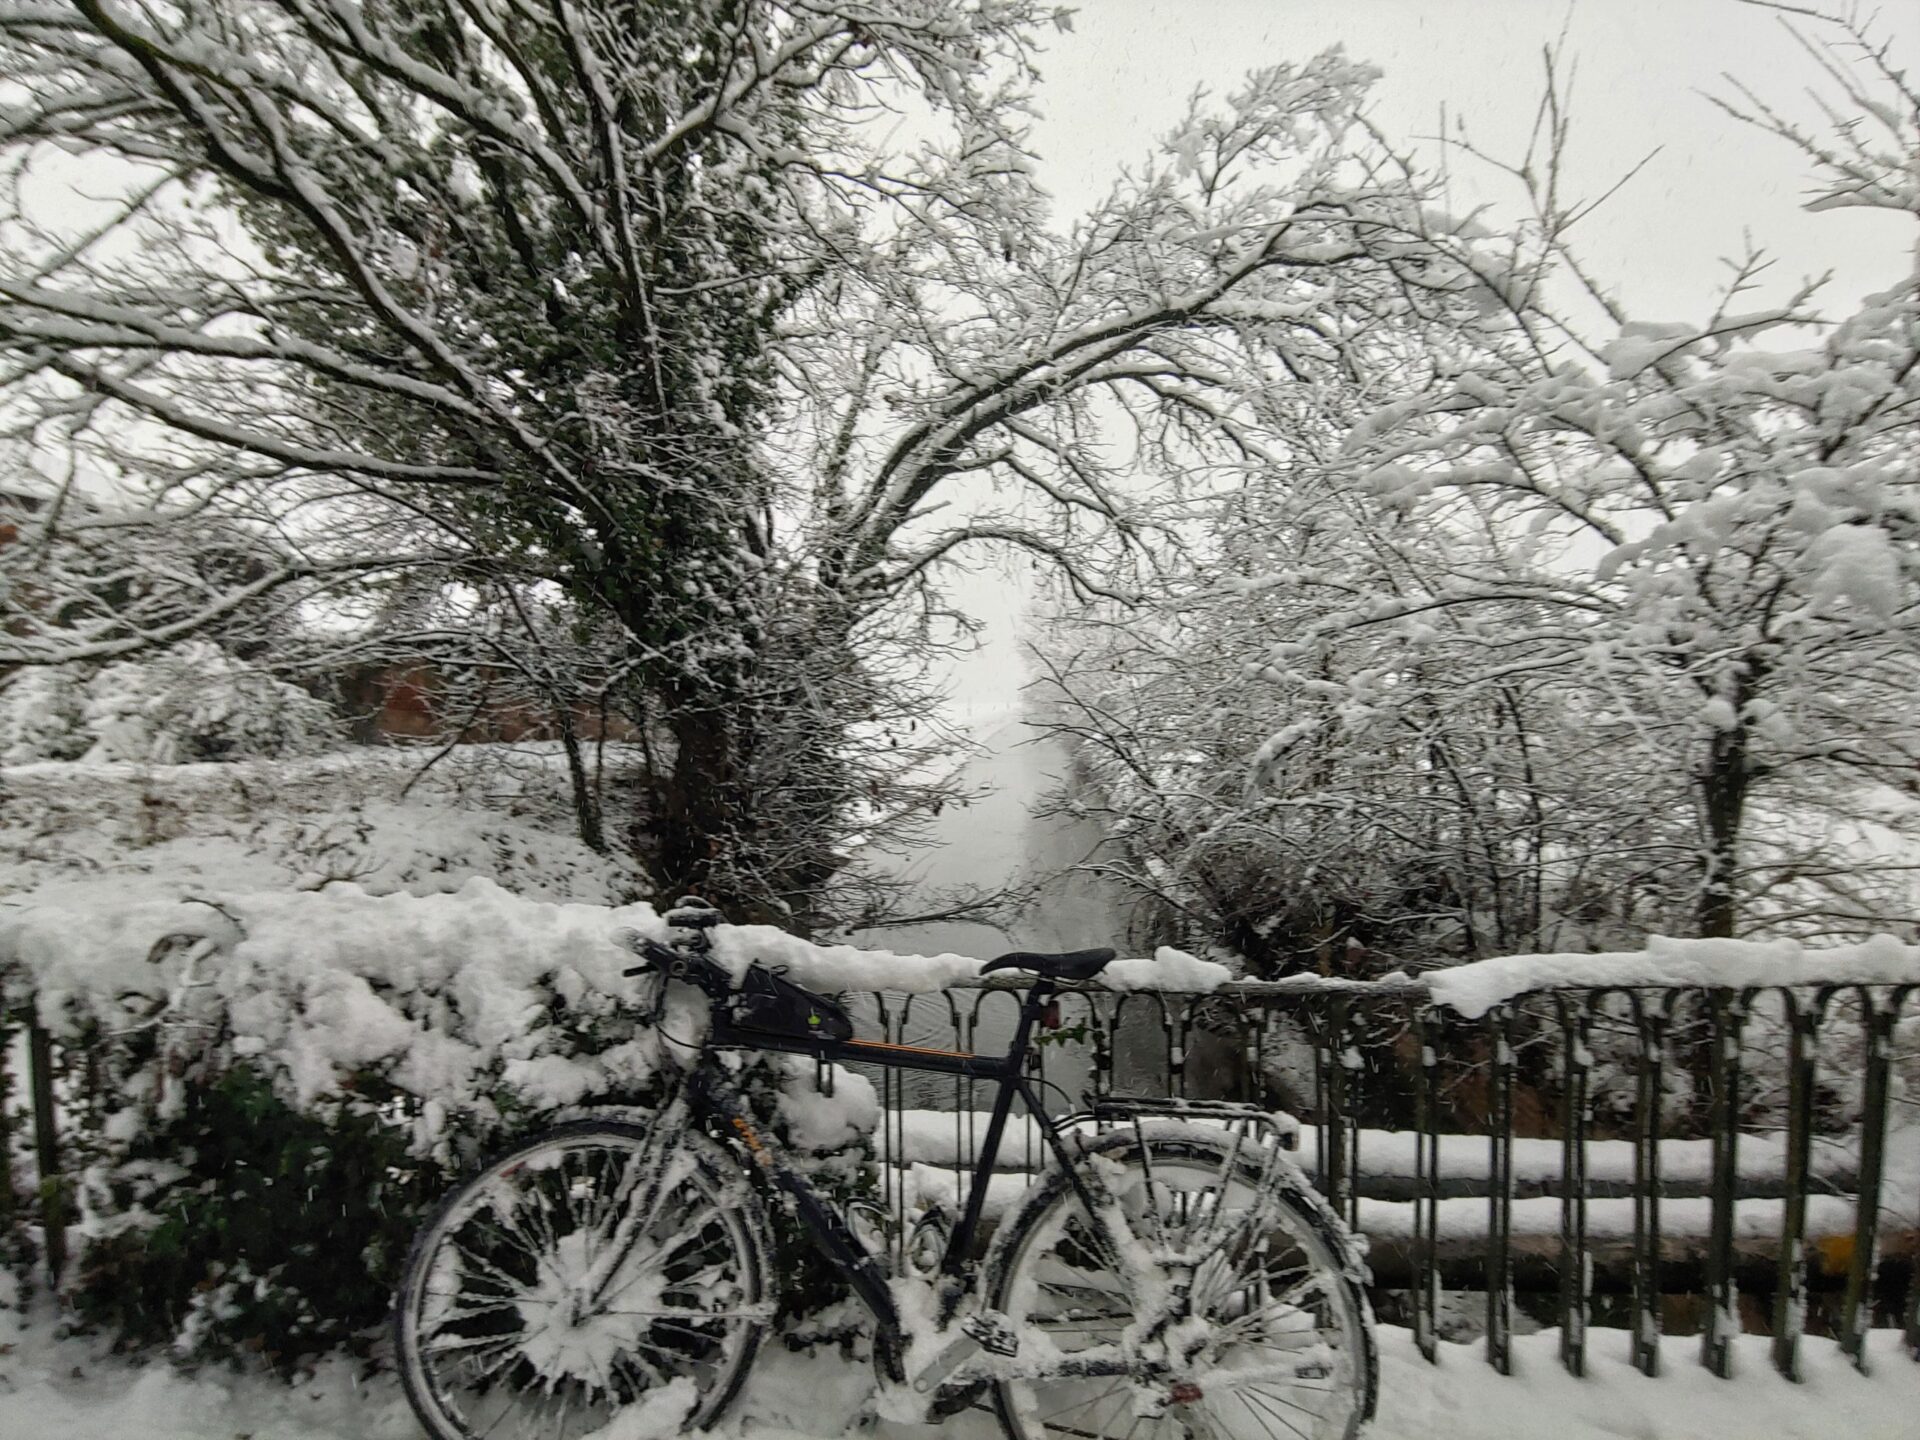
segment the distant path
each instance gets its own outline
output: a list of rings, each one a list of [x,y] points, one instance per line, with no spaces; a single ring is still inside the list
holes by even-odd
[[[1029,812],[1049,792],[1059,787],[1068,770],[1068,758],[1058,741],[1032,738],[1038,733],[1014,714],[984,727],[976,739],[986,752],[962,769],[962,788],[988,792],[969,806],[950,806],[932,822],[930,840],[896,867],[914,882],[913,897],[931,902],[940,890],[971,885],[992,888],[1062,871],[1095,855],[1106,841],[1097,823],[1065,817],[1039,819]],[[1107,945],[1127,951],[1127,898],[1116,887],[1087,876],[1069,875],[1046,886],[1037,905],[997,926],[976,922],[941,922],[901,928],[882,927],[854,932],[853,943],[908,953],[948,952],[987,959],[1011,949],[1068,949]]]
[[[963,886],[994,888],[1055,875],[1096,855],[1107,840],[1098,824],[1068,817],[1040,818],[1030,813],[1045,795],[1059,787],[1070,765],[1058,741],[1043,739],[1014,712],[980,725],[975,738],[985,752],[964,767],[960,778],[963,789],[987,792],[968,806],[949,806],[932,824],[928,842],[893,867],[913,882],[909,902],[923,900],[930,906],[941,891]],[[1055,951],[1110,945],[1124,954],[1136,949],[1127,938],[1129,898],[1116,886],[1085,875],[1063,874],[1043,887],[1036,902],[999,924],[954,921],[861,930],[850,936],[854,944],[904,953],[955,953],[985,960],[1015,949]],[[917,1003],[909,1015],[909,1040],[946,1046],[954,1040],[946,1006]],[[982,1006],[975,1048],[1003,1047],[1010,1035],[1012,1003],[998,996]],[[945,1108],[954,1103],[954,1081],[916,1075],[908,1080],[909,1103]],[[1086,1063],[1049,1064],[1049,1076],[1076,1094],[1085,1081]]]

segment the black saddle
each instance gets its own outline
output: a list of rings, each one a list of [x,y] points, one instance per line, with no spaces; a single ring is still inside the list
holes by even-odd
[[[1111,948],[1095,948],[1055,954],[1028,952],[1009,952],[987,963],[981,973],[1010,968],[1025,969],[1050,978],[1074,981],[1084,981],[1092,978],[1117,956]]]

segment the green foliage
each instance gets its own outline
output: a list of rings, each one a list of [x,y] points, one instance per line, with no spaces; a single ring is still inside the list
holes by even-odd
[[[1070,1026],[1063,1026],[1037,1033],[1034,1037],[1034,1045],[1041,1047],[1060,1045],[1084,1046],[1090,1042],[1091,1030],[1088,1021],[1083,1019]]]
[[[435,1168],[408,1156],[405,1132],[366,1113],[299,1114],[257,1072],[243,1064],[188,1088],[180,1114],[141,1136],[109,1182],[120,1210],[141,1220],[88,1245],[82,1256],[74,1299],[86,1320],[115,1329],[127,1345],[169,1344],[185,1358],[232,1358],[255,1353],[284,1373],[318,1351],[359,1348],[367,1331],[383,1321],[413,1230],[443,1183]],[[152,1192],[155,1208],[141,1216],[140,1178],[155,1166],[185,1167],[187,1175]]]
[[[456,1176],[409,1153],[410,1129],[382,1118],[398,1113],[399,1097],[368,1078],[353,1102],[301,1114],[280,1097],[259,1069],[240,1063],[208,1079],[189,1080],[179,1112],[138,1135],[106,1173],[94,1209],[115,1219],[81,1251],[71,1294],[83,1320],[114,1332],[121,1347],[167,1346],[183,1360],[258,1359],[287,1375],[323,1351],[363,1353],[370,1333],[384,1322],[416,1228]],[[807,1316],[845,1297],[845,1288],[786,1206],[771,1204],[783,1316]],[[865,1144],[820,1154],[793,1152],[821,1194],[843,1210],[874,1199],[875,1183]],[[780,1090],[807,1082],[762,1059],[741,1076],[757,1114],[787,1141],[777,1110]],[[549,1122],[510,1092],[499,1092],[502,1124],[490,1134],[463,1136],[460,1153],[497,1150],[506,1134],[531,1134]]]

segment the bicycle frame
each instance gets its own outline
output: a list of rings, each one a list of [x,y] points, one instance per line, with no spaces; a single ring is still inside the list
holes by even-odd
[[[786,1195],[808,1236],[874,1316],[878,1325],[877,1350],[890,1379],[904,1383],[904,1326],[884,1268],[835,1207],[822,1198],[772,1137],[764,1135],[743,1094],[713,1058],[717,1051],[742,1050],[807,1055],[821,1063],[850,1062],[985,1081],[997,1086],[959,1225],[951,1232],[937,1270],[936,1323],[944,1331],[971,1288],[971,1256],[983,1217],[988,1187],[1016,1098],[1022,1101],[1057,1163],[1090,1215],[1099,1205],[1063,1134],[1084,1124],[1112,1120],[1139,1122],[1143,1114],[1219,1119],[1268,1127],[1282,1149],[1293,1149],[1294,1135],[1263,1112],[1226,1103],[1112,1098],[1057,1121],[1049,1117],[1025,1070],[1030,1041],[1050,1001],[1064,987],[1052,977],[1040,975],[1026,988],[1012,1041],[1003,1055],[942,1050],[878,1041],[748,1030],[733,1023],[725,1005],[733,991],[730,978],[707,957],[704,933],[697,933],[677,950],[635,936],[634,947],[649,963],[627,974],[658,973],[665,979],[683,979],[703,990],[711,1000],[711,1028],[683,1093],[692,1117],[741,1148],[766,1185]]]
[[[1082,1184],[1059,1128],[1047,1115],[1023,1068],[1033,1030],[1059,986],[1042,976],[1027,990],[1010,1047],[1004,1056],[940,1050],[858,1039],[840,1041],[748,1031],[731,1025],[717,1006],[707,1044],[714,1050],[741,1049],[808,1055],[822,1062],[857,1062],[925,1073],[948,1074],[998,1085],[971,1179],[962,1218],[949,1237],[938,1268],[940,1320],[947,1323],[967,1288],[970,1255],[983,1217],[987,1188],[1016,1098],[1023,1101],[1055,1157],[1077,1188]],[[792,1199],[796,1213],[815,1242],[895,1343],[904,1333],[885,1270],[838,1213],[788,1161],[779,1144],[763,1136],[739,1089],[714,1065],[702,1063],[690,1078],[688,1098],[695,1113],[738,1140],[768,1183]]]

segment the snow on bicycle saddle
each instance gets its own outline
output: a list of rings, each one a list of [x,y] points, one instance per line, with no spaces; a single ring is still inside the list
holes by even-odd
[[[1017,968],[1031,971],[1049,978],[1079,981],[1090,980],[1117,956],[1112,948],[1095,948],[1062,953],[1012,952],[1002,955],[982,967],[982,974],[1000,969]]]

